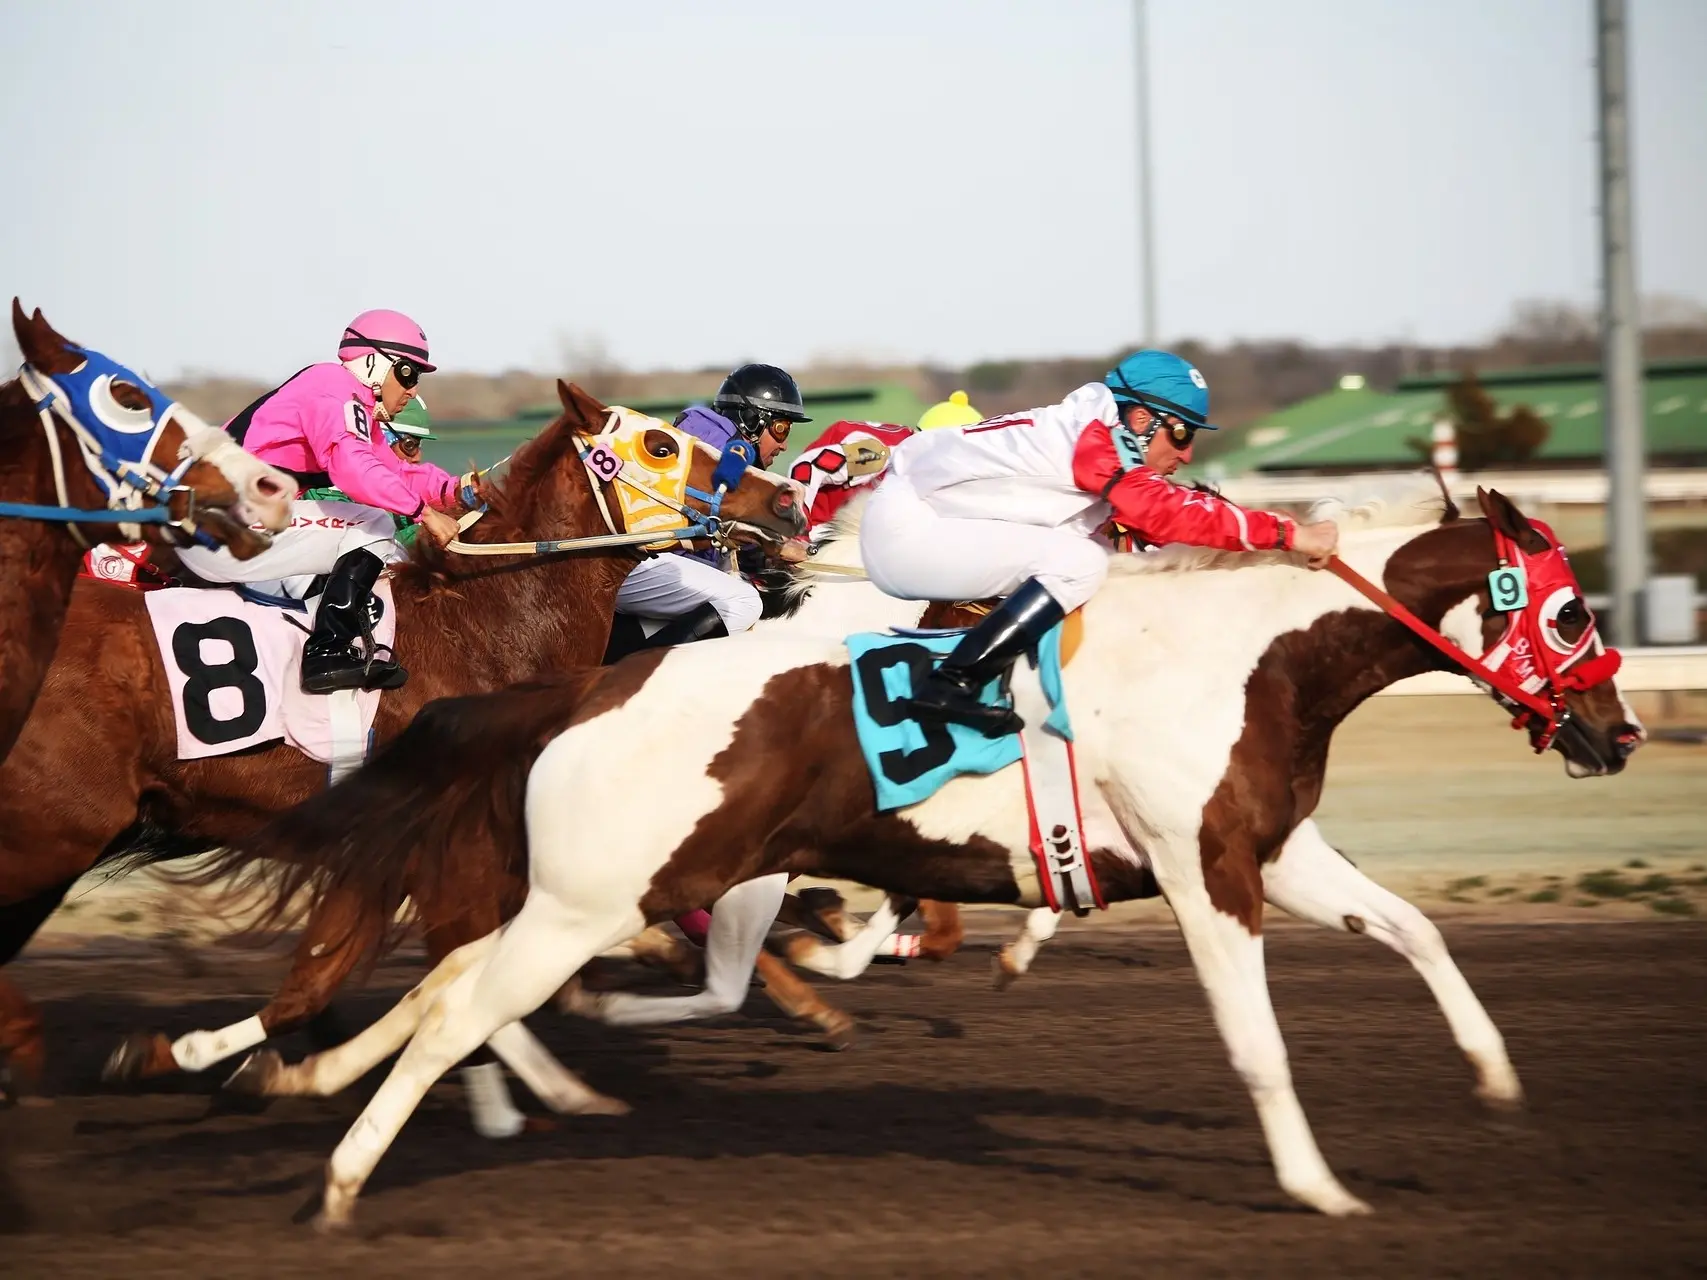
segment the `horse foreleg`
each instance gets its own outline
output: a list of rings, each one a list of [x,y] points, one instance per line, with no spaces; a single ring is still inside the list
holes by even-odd
[[[938,962],[945,960],[960,948],[965,937],[958,904],[923,899],[918,905],[918,910],[926,928],[918,943],[920,956]]]
[[[767,995],[778,1008],[789,1017],[811,1022],[823,1032],[829,1047],[838,1050],[845,1049],[853,1042],[854,1022],[849,1014],[824,1000],[810,984],[797,977],[783,960],[761,950],[756,959],[756,968]]]
[[[1047,907],[1039,907],[1028,912],[1019,935],[1000,949],[994,961],[994,982],[998,989],[1005,988],[1028,971],[1042,945],[1051,939],[1059,928],[1063,914]]]
[[[181,1072],[198,1073],[275,1036],[301,1027],[326,1009],[335,991],[346,981],[370,946],[377,943],[352,896],[332,889],[321,899],[309,917],[295,951],[292,967],[275,996],[258,1014],[214,1031],[196,1030],[169,1041],[162,1033],[133,1033],[109,1056],[102,1077],[110,1083],[131,1083]]]
[[[39,1093],[45,1073],[45,1039],[39,1010],[10,979],[0,973],[0,1104]],[[26,899],[0,907],[0,967],[14,959],[63,900],[77,878],[73,876]]]
[[[852,938],[839,944],[829,944],[809,934],[791,938],[785,946],[785,953],[791,964],[839,980],[850,980],[865,972],[875,957],[895,936],[900,923],[912,909],[912,901],[887,896],[878,909]]]
[[[0,1107],[40,1092],[45,1068],[45,1043],[40,1012],[9,977],[0,972]]]
[[[1320,1153],[1292,1083],[1286,1051],[1267,988],[1261,927],[1263,888],[1255,851],[1248,837],[1236,829],[1215,830],[1205,823],[1196,840],[1166,834],[1148,835],[1143,845],[1152,852],[1155,877],[1175,914],[1233,1066],[1248,1087],[1267,1141],[1279,1184],[1290,1195],[1321,1212],[1337,1216],[1369,1212],[1368,1207],[1339,1183]]]
[[[1512,1107],[1522,1104],[1522,1089],[1501,1035],[1451,957],[1438,929],[1418,908],[1370,880],[1325,841],[1313,820],[1307,820],[1294,831],[1279,856],[1263,866],[1263,891],[1270,902],[1296,916],[1331,929],[1368,934],[1408,959],[1434,994],[1456,1042],[1478,1074],[1476,1095],[1491,1106]]]
[[[591,993],[572,985],[559,1000],[569,1010],[611,1025],[644,1026],[707,1018],[734,1012],[743,1005],[760,951],[783,898],[788,877],[781,873],[751,879],[730,889],[714,904],[705,954],[706,979],[702,992],[685,997],[654,997],[621,992]]]
[[[407,1043],[438,996],[471,966],[482,961],[496,944],[495,932],[452,952],[378,1020],[341,1045],[309,1057],[296,1064],[286,1064],[272,1049],[252,1054],[224,1086],[234,1091],[265,1096],[330,1096],[349,1086]]]

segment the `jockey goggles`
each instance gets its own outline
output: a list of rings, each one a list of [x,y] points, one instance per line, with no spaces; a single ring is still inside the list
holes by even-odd
[[[420,438],[409,433],[396,431],[388,425],[382,425],[383,438],[388,446],[399,449],[404,454],[412,458],[420,455],[422,446]]]
[[[790,419],[770,414],[761,414],[755,424],[750,424],[744,420],[736,422],[737,431],[745,439],[756,442],[760,435],[768,434],[779,443],[787,444],[793,423]]]
[[[346,342],[352,338],[371,347],[391,361],[391,372],[403,389],[412,390],[418,385],[422,372],[419,363],[411,357],[392,350],[384,343],[370,338],[356,330],[346,328]]]

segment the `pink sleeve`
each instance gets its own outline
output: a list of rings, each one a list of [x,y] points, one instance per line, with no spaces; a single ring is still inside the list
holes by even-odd
[[[429,502],[442,499],[445,474],[432,467],[437,476],[408,474],[402,461],[373,437],[374,425],[370,411],[356,399],[319,398],[305,416],[304,431],[333,485],[343,491],[351,500],[412,518]]]

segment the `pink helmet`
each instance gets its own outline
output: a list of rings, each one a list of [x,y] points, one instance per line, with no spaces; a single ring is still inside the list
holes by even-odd
[[[376,353],[389,358],[405,357],[416,363],[422,373],[432,372],[437,367],[429,362],[428,342],[424,333],[416,323],[401,313],[393,310],[376,309],[360,313],[344,330],[338,353],[340,361],[347,361],[369,353]]]

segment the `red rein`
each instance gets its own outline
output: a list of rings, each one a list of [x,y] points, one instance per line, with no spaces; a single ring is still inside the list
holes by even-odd
[[[1411,610],[1336,557],[1330,558],[1329,570],[1445,656],[1516,713],[1511,727],[1528,729],[1537,754],[1550,747],[1566,719],[1565,692],[1590,689],[1613,678],[1622,664],[1619,651],[1601,645],[1592,616],[1578,641],[1568,644],[1559,633],[1557,614],[1581,593],[1562,549],[1546,524],[1531,522],[1549,544],[1547,552],[1528,556],[1498,528],[1493,533],[1501,570],[1511,566],[1521,571],[1527,589],[1524,604],[1507,612],[1507,631],[1480,661],[1470,656],[1444,635],[1418,618]]]

